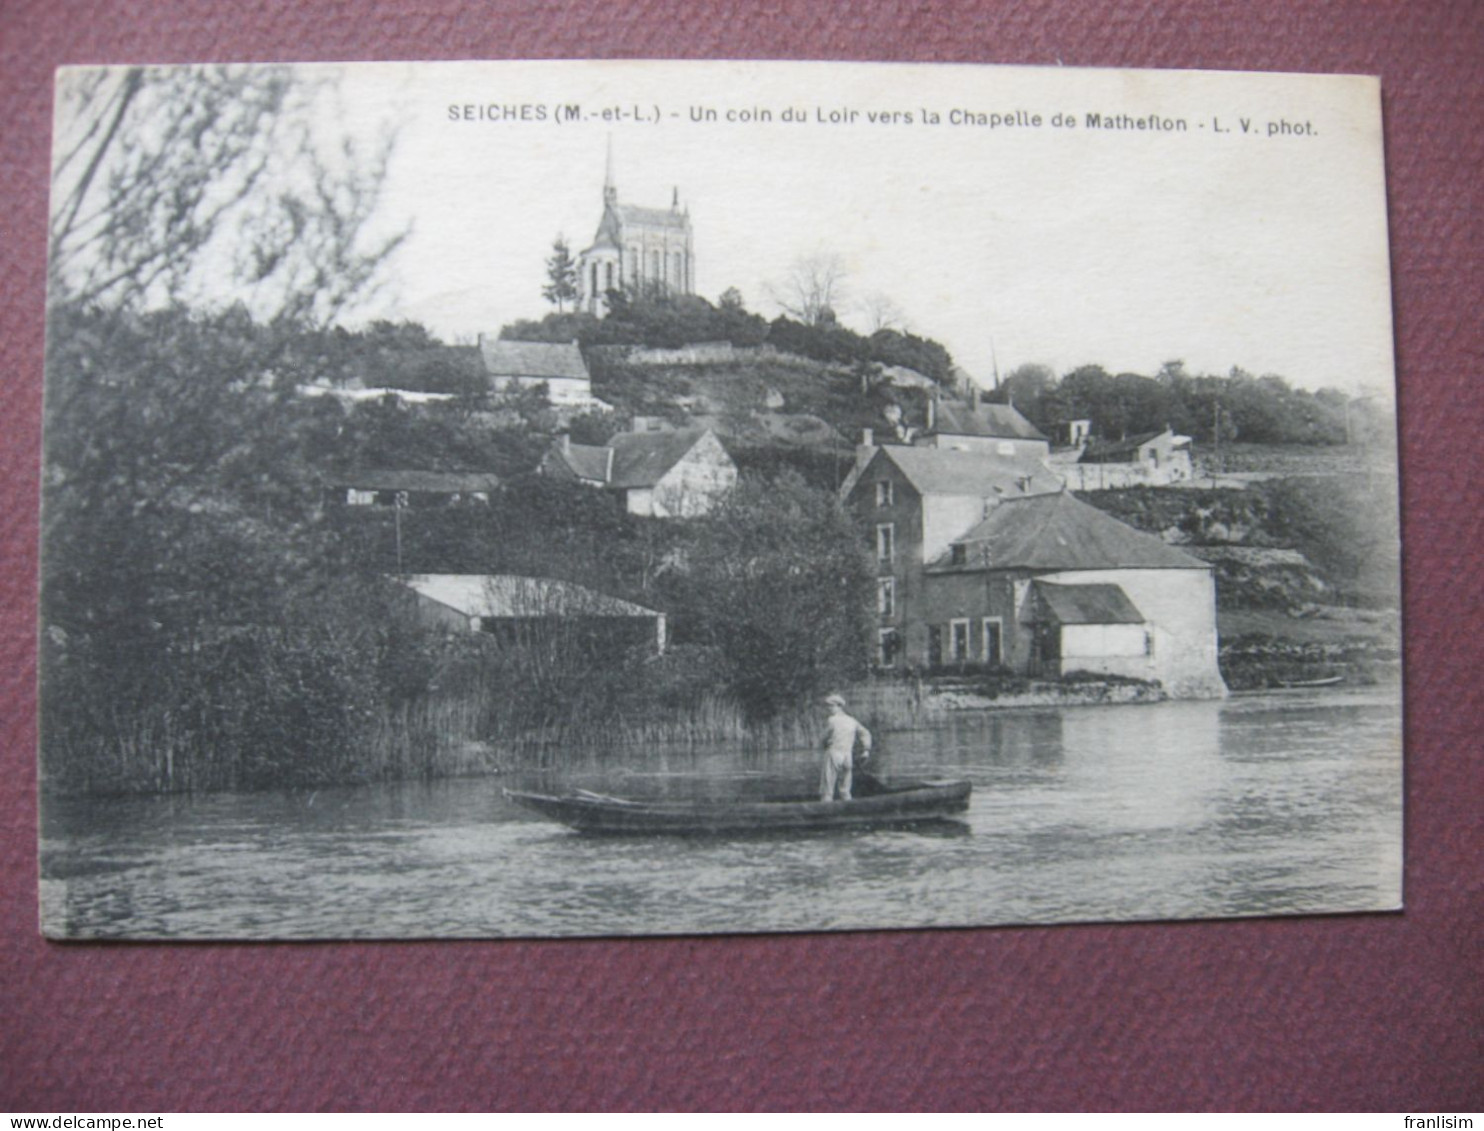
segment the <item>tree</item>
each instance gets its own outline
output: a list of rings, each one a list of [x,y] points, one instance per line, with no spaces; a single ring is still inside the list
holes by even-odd
[[[541,292],[544,298],[558,307],[558,313],[563,313],[568,302],[575,303],[578,297],[578,279],[576,262],[572,258],[569,245],[563,235],[558,235],[553,244],[553,253],[546,261],[547,281]]]
[[[370,147],[330,136],[336,90],[332,72],[312,78],[286,67],[135,68],[68,72],[61,79],[50,242],[42,618],[47,630],[42,714],[47,773],[134,788],[192,788],[270,780],[281,758],[339,760],[355,747],[372,701],[370,636],[335,594],[353,587],[365,566],[346,556],[322,525],[315,457],[336,442],[347,420],[339,407],[294,396],[293,386],[308,372],[354,370],[353,337],[329,328],[332,320],[372,287],[404,233],[370,234],[392,137]]]
[[[907,322],[905,314],[897,303],[888,295],[882,292],[873,292],[862,300],[861,307],[866,319],[868,333],[873,334],[885,330],[904,330]]]
[[[785,280],[768,290],[775,303],[789,316],[811,326],[817,326],[834,320],[834,314],[846,298],[844,259],[836,253],[820,250],[793,261]]]
[[[369,147],[337,128],[337,84],[334,70],[306,71],[285,66],[97,68],[65,72],[58,86],[58,125],[49,244],[50,299],[124,310],[159,308],[178,301],[198,308],[242,301],[260,322],[283,318],[326,325],[353,299],[369,292],[407,230],[374,236],[370,226],[396,136],[389,127]]]
[[[719,649],[725,660],[728,687],[751,720],[768,719],[841,681],[861,675],[866,668],[872,573],[857,526],[830,492],[811,488],[795,473],[785,471],[772,480],[742,481],[717,510],[693,523],[694,537],[687,549],[682,599],[699,638]]]

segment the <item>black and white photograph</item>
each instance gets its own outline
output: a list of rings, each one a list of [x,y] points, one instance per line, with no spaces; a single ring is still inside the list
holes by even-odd
[[[72,67],[57,72],[48,257],[39,655],[40,921],[50,939],[257,940],[659,935],[1179,920],[1399,910],[1402,905],[1402,700],[1397,422],[1379,82],[1371,77],[911,64],[579,61]]]

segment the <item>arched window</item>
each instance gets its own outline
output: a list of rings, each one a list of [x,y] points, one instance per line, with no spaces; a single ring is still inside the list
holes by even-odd
[[[662,265],[661,254],[658,250],[651,253],[651,263],[652,281],[659,282],[662,276]]]
[[[673,274],[672,278],[674,287],[679,290],[685,290],[685,278],[683,270],[683,257],[681,253],[676,252],[673,257]]]
[[[611,261],[606,264],[606,289],[610,290],[614,289],[614,265]]]

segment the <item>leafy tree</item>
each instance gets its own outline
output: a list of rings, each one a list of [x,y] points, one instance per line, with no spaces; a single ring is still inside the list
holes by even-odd
[[[569,245],[564,236],[559,235],[553,243],[553,252],[546,262],[547,282],[542,291],[543,298],[557,306],[559,314],[564,312],[567,302],[575,303],[578,297],[578,286],[577,265],[571,254]]]
[[[679,585],[682,603],[701,639],[719,650],[725,661],[728,688],[752,720],[765,719],[865,670],[872,573],[859,530],[831,492],[814,489],[787,470],[773,480],[742,482],[715,512],[696,521],[686,551],[687,570]]]

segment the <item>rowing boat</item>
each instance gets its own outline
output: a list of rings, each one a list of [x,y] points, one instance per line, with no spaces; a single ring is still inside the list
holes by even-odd
[[[886,781],[858,771],[852,800],[827,802],[793,793],[752,800],[642,800],[577,790],[559,796],[505,789],[504,796],[519,805],[585,833],[608,834],[717,835],[890,827],[942,820],[967,810],[972,784],[966,781]]]

